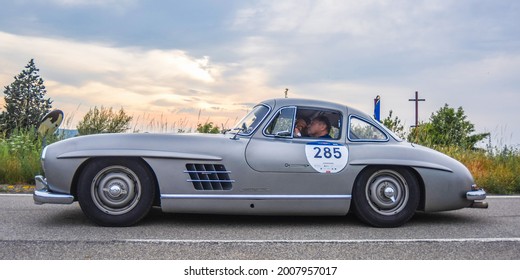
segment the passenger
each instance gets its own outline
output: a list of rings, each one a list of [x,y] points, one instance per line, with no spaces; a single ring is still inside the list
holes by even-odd
[[[319,116],[315,118],[311,121],[311,122],[307,129],[307,133],[312,137],[329,139],[333,138],[329,135],[331,128],[331,124],[328,118],[324,116]]]
[[[294,129],[294,137],[306,137],[307,135],[307,128],[308,124],[306,120],[302,118],[298,118],[300,119],[297,119]]]

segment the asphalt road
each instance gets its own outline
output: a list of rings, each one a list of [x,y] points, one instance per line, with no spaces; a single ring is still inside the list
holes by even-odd
[[[377,259],[520,259],[520,197],[488,197],[489,209],[467,209],[437,213],[419,213],[409,222],[400,228],[382,229],[369,227],[359,222],[354,216],[338,217],[279,217],[192,215],[165,214],[156,209],[142,222],[136,226],[125,228],[106,228],[97,226],[86,219],[77,203],[70,205],[35,205],[30,195],[5,195],[0,195],[0,259],[8,260],[27,259],[145,259],[237,259],[241,260],[256,259],[272,260],[277,259],[340,259],[344,260]]]

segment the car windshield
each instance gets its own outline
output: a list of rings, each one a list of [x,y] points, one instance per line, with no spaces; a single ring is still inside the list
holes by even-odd
[[[251,134],[255,130],[265,117],[269,111],[268,107],[264,105],[259,105],[254,107],[252,111],[250,112],[235,125],[233,129],[238,130],[238,133],[242,135],[247,135]]]

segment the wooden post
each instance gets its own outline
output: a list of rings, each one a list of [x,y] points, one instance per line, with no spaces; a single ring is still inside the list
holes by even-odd
[[[425,101],[425,99],[419,99],[418,96],[418,91],[416,91],[415,94],[415,99],[409,99],[409,101],[414,101],[415,103],[415,125],[411,127],[415,127],[415,142],[418,142],[418,128],[419,124],[418,117],[419,101]]]

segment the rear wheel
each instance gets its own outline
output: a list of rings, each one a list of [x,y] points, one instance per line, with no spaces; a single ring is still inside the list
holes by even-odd
[[[408,221],[414,214],[419,204],[420,191],[417,179],[410,171],[404,168],[382,168],[372,167],[365,170],[356,181],[353,192],[353,207],[358,218],[371,225],[377,227],[395,227],[400,226]]]
[[[155,191],[154,181],[151,173],[146,166],[138,160],[130,159],[111,158],[109,159],[96,159],[89,163],[80,175],[78,189],[78,201],[85,215],[98,224],[104,226],[129,226],[136,223],[146,216],[151,208],[154,199]]]

